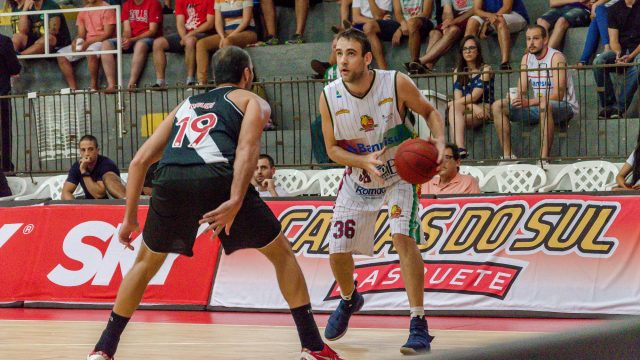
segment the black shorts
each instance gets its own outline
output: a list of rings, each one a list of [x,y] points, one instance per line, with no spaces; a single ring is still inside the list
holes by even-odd
[[[153,190],[143,234],[144,243],[154,252],[168,253],[177,253],[189,256],[193,256],[193,248],[200,220],[205,213],[217,208],[220,204],[229,199],[233,173],[231,165],[223,163],[215,164],[183,166],[172,165],[160,167],[156,172],[153,182]],[[235,219],[228,236],[223,232],[218,236],[227,255],[239,249],[250,248],[261,248],[271,243],[281,231],[281,224],[251,185],[244,199],[242,206]]]
[[[184,53],[184,46],[180,44],[181,39],[179,34],[175,33],[177,34],[172,34],[165,37],[170,47],[165,51],[172,53]],[[215,33],[199,33],[194,36],[199,40],[205,37],[215,34]]]
[[[394,34],[400,27],[400,23],[394,20],[377,20],[379,26],[381,30],[379,36],[381,40],[386,41],[391,41]],[[426,39],[428,36],[430,31],[434,29],[433,23],[427,18],[423,17],[419,17],[421,24],[419,31],[420,33],[421,39]]]

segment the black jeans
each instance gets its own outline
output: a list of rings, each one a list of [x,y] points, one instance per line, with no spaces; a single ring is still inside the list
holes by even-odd
[[[1,149],[0,156],[0,171],[13,171],[13,164],[11,160],[12,132],[12,123],[11,104],[10,99],[0,99],[0,145]]]

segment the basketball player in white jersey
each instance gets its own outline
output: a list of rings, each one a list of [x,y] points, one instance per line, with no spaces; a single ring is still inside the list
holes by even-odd
[[[397,147],[401,142],[414,136],[413,125],[405,119],[406,111],[412,110],[426,119],[438,150],[438,163],[442,159],[444,148],[444,126],[442,118],[406,75],[393,71],[369,70],[372,59],[371,46],[365,34],[353,28],[338,34],[336,47],[337,61],[341,77],[326,86],[320,99],[323,132],[328,155],[333,161],[346,166],[334,208],[329,246],[331,268],[341,291],[342,301],[330,317],[325,332],[326,340],[336,340],[346,333],[350,316],[362,307],[364,300],[353,280],[354,263],[352,254],[373,255],[374,227],[378,212],[385,203],[389,209],[389,219],[394,247],[399,254],[401,270],[409,301],[411,315],[409,340],[400,348],[403,354],[423,353],[429,350],[432,338],[429,334],[424,308],[424,263],[417,244],[423,237],[418,218],[419,189],[399,178],[394,164]]]
[[[517,96],[513,99],[507,99],[497,100],[492,106],[492,111],[498,138],[503,150],[503,159],[514,159],[510,136],[510,120],[533,124],[540,123],[541,133],[541,154],[542,164],[546,165],[553,140],[554,123],[566,123],[580,111],[571,76],[566,69],[556,69],[560,67],[566,67],[567,63],[565,56],[560,51],[548,47],[548,40],[547,31],[541,25],[530,25],[526,32],[527,53],[523,57],[521,61],[521,69],[528,70],[520,73]],[[529,83],[533,90],[533,98],[527,98]]]

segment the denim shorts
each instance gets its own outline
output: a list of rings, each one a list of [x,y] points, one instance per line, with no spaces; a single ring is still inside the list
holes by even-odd
[[[145,44],[149,49],[150,51],[153,47],[153,42],[156,38],[151,38],[147,37],[149,38],[143,38],[136,41],[137,42],[141,42]],[[123,49],[122,53],[132,53],[135,45],[135,43],[134,43],[126,50]],[[117,46],[117,38],[113,38],[108,40],[113,47],[116,48]]]
[[[538,124],[540,119],[540,110],[539,106],[531,106],[527,108],[516,108],[509,105],[509,117],[511,121],[526,123],[532,125]],[[573,118],[574,114],[570,104],[566,101],[562,101],[550,100],[549,102],[552,107],[552,113],[554,121],[554,124],[558,125],[562,124],[566,124]]]
[[[541,19],[545,20],[553,27],[556,22],[562,17],[565,18],[571,27],[581,27],[588,26],[590,22],[590,12],[582,6],[570,5],[565,5],[559,7],[553,8],[549,10],[541,16]]]

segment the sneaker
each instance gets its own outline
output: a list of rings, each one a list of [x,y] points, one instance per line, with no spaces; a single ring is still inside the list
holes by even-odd
[[[349,319],[350,319],[351,315],[360,310],[364,303],[364,299],[361,294],[357,291],[357,282],[355,282],[356,287],[353,292],[351,300],[346,301],[342,298],[337,308],[331,315],[328,320],[324,335],[327,340],[332,341],[340,339],[347,332]]]
[[[254,44],[249,46],[250,47],[257,47],[270,46],[279,45],[280,43],[278,38],[272,35],[268,35],[264,41],[260,41]]]
[[[305,42],[303,38],[302,34],[294,34],[294,36],[290,39],[285,42],[285,44],[291,45],[294,44],[302,44]]]
[[[342,360],[338,354],[327,345],[325,344],[323,349],[320,351],[312,351],[307,349],[303,349],[299,360]]]
[[[114,359],[116,358],[110,357],[108,355],[101,351],[96,351],[98,352],[92,352],[87,356],[87,360],[116,360]]]
[[[426,74],[430,72],[429,69],[420,63],[415,61],[413,61],[409,63],[409,70],[410,74]]]
[[[164,84],[155,83],[149,88],[153,91],[165,91],[167,90],[167,86]]]
[[[624,113],[615,107],[606,107],[599,112],[598,117],[600,119],[617,119],[622,118],[624,117]]]
[[[468,157],[469,153],[467,149],[465,148],[460,147],[459,150],[459,157],[462,159],[466,159]]]
[[[512,68],[510,64],[511,63],[502,63],[500,66],[500,70],[503,70],[508,71],[512,70]]]
[[[430,344],[434,337],[429,335],[426,317],[412,317],[410,323],[410,333],[407,342],[400,348],[400,352],[405,355],[414,355],[428,352],[431,349]]]
[[[539,161],[538,159],[538,162],[541,168],[545,169],[546,168],[549,166],[549,161],[544,159],[540,159]]]
[[[500,160],[502,160],[497,163],[497,166],[501,166],[514,164],[518,164],[517,157],[513,154],[509,155],[511,156],[500,156]]]

